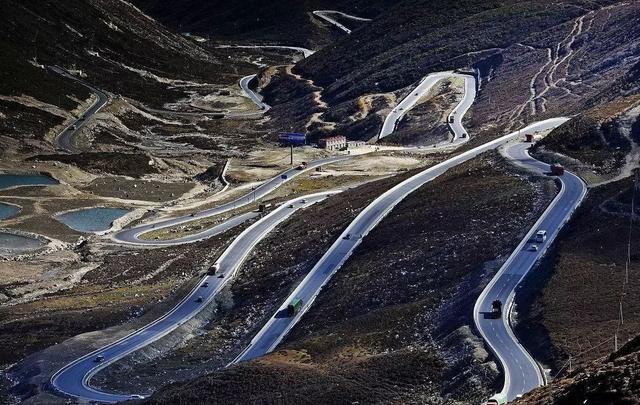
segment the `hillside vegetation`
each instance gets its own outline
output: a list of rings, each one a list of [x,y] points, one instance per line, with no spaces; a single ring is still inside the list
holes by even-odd
[[[524,396],[524,398],[514,403],[518,405],[544,405],[548,404],[569,405],[580,403],[587,404],[637,404],[640,397],[640,385],[636,376],[640,374],[640,336],[636,336],[617,352],[601,358],[573,371],[563,379],[554,382],[549,385]]]

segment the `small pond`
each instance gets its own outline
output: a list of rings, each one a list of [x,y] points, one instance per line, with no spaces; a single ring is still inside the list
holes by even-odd
[[[2,231],[0,231],[0,254],[9,255],[17,255],[38,249],[45,246],[45,242],[35,238],[24,236]]]
[[[58,181],[49,176],[41,174],[0,174],[0,190],[1,190],[17,186],[41,186],[57,184],[59,183]]]
[[[15,215],[20,211],[20,207],[16,206],[17,205],[8,204],[0,202],[0,220],[6,219],[11,217]]]
[[[121,217],[129,212],[129,210],[116,208],[109,208],[97,207],[67,212],[56,216],[56,219],[71,228],[80,232],[98,232],[105,231],[111,228],[113,221]]]

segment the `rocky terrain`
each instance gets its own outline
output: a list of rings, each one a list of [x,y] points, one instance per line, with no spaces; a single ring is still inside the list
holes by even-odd
[[[595,404],[637,404],[640,400],[640,386],[636,377],[640,371],[640,337],[635,337],[618,351],[607,356],[601,358],[571,372],[565,377],[527,395],[522,399],[515,402],[517,404],[556,404],[560,405],[580,403]]]

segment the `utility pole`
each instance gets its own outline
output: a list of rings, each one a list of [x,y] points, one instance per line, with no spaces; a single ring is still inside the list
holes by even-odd
[[[620,317],[619,321],[620,325],[623,325],[624,323],[623,313],[623,309],[622,300],[619,304]]]
[[[632,189],[631,207],[629,227],[628,243],[627,250],[627,254],[625,272],[625,276],[624,285],[628,284],[629,280],[629,268],[631,257],[631,243],[633,226],[634,222],[635,208],[635,198],[637,182],[638,174],[637,176],[637,171],[634,171],[634,179]]]

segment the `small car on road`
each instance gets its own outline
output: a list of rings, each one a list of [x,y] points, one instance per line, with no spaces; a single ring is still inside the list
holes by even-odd
[[[96,363],[100,363],[104,361],[105,358],[104,355],[100,355],[96,356],[94,360]]]
[[[529,251],[536,252],[540,249],[539,248],[538,245],[534,244],[529,247]]]
[[[203,298],[204,297],[200,296],[198,298],[197,296],[196,302],[200,303],[203,302]]]
[[[209,283],[208,282],[204,282],[201,286],[205,288],[209,286]]]

